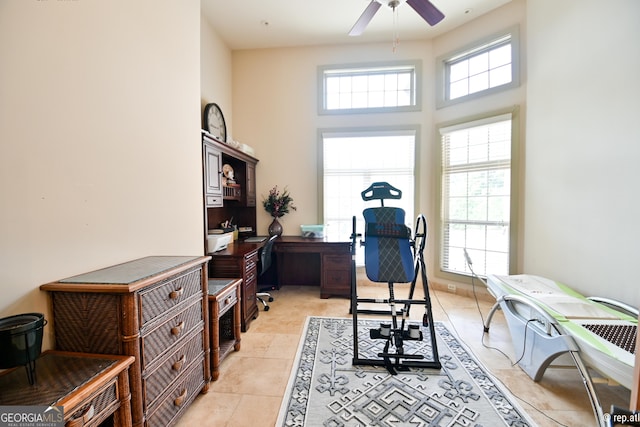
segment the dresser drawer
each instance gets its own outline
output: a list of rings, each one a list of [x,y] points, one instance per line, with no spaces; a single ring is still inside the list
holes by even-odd
[[[141,362],[143,371],[154,362],[157,357],[175,345],[193,330],[202,330],[204,323],[204,319],[201,300],[197,300],[192,304],[175,316],[161,324],[154,329],[143,333],[141,340]]]
[[[234,306],[238,302],[237,291],[237,287],[233,287],[221,293],[216,296],[216,302],[218,306],[218,315],[221,316]]]
[[[84,427],[97,426],[107,418],[120,404],[117,388],[117,379],[113,379],[110,383],[83,402],[70,414],[66,414],[66,418],[65,427]]]
[[[202,296],[201,269],[196,269],[181,274],[146,290],[140,291],[139,296],[140,312],[143,326],[149,322],[162,315],[195,295]]]
[[[149,405],[153,405],[158,397],[177,379],[188,370],[191,365],[201,361],[203,354],[203,332],[199,330],[196,334],[189,338],[187,342],[174,353],[167,358],[159,366],[149,373],[145,373],[146,378],[143,377],[143,389]]]
[[[200,363],[192,366],[184,376],[173,384],[166,394],[164,394],[157,404],[150,407],[147,422],[147,426],[163,426],[170,425],[174,419],[184,411],[202,389],[204,382],[204,364]]]

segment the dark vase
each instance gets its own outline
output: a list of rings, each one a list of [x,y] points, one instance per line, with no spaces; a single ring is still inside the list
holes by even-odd
[[[268,230],[269,236],[273,236],[275,235],[279,236],[282,234],[283,230],[282,226],[279,222],[277,217],[274,217],[274,218],[271,224],[269,225]]]

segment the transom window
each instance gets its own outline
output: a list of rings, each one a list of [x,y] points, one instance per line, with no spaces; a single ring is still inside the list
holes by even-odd
[[[512,29],[507,32],[484,40],[474,45],[439,58],[438,63],[440,82],[438,105],[440,107],[457,102],[519,85],[518,68],[517,29]]]
[[[319,109],[320,114],[348,113],[403,110],[408,111],[416,110],[418,106],[417,73],[418,63],[404,63],[372,66],[339,66],[321,67],[319,71],[321,93],[319,97],[321,103]]]
[[[511,36],[508,35],[492,44],[483,47],[477,52],[472,52],[447,62],[449,98],[454,99],[511,82],[512,78],[511,67],[512,58],[511,53]]]

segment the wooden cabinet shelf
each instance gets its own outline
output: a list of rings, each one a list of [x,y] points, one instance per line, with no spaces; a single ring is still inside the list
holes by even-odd
[[[204,227],[205,233],[203,237],[205,252],[207,254],[207,234],[209,229],[217,228],[224,222],[233,218],[233,223],[243,230],[243,237],[256,235],[256,173],[257,159],[222,142],[218,141],[203,132],[202,137],[203,150],[204,214]],[[257,247],[247,253],[226,257],[216,257],[210,261],[209,277],[234,278],[242,278],[240,307],[242,331],[246,331],[252,319],[259,315],[256,300],[256,281]],[[227,183],[222,175],[223,164],[231,166],[234,172],[234,184]]]

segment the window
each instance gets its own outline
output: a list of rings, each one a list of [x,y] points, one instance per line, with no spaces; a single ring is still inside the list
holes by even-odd
[[[321,131],[323,187],[323,221],[326,227],[326,233],[347,239],[352,233],[352,218],[356,217],[358,233],[364,233],[364,220],[362,213],[365,208],[380,206],[372,201],[366,202],[362,200],[361,192],[365,190],[374,182],[385,181],[402,191],[402,199],[385,201],[385,206],[392,206],[404,208],[406,216],[406,225],[414,229],[414,194],[415,142],[418,130],[412,129],[392,131],[387,130],[360,132],[341,132]],[[363,265],[363,251],[357,250],[357,265]]]
[[[413,111],[419,109],[417,75],[418,63],[399,63],[392,64],[357,66],[340,66],[320,67],[319,72],[320,83],[319,114],[352,113],[394,111]]]
[[[514,87],[519,86],[518,55],[518,35],[517,28],[513,28],[504,33],[490,37],[474,45],[444,56],[438,59],[439,92],[438,107],[442,107],[454,103]]]
[[[512,226],[512,146],[512,112],[456,125],[440,128],[441,140],[441,185],[440,270],[447,273],[469,275],[471,272],[465,261],[465,248],[472,259],[474,272],[480,276],[491,274],[509,274],[513,249]]]

